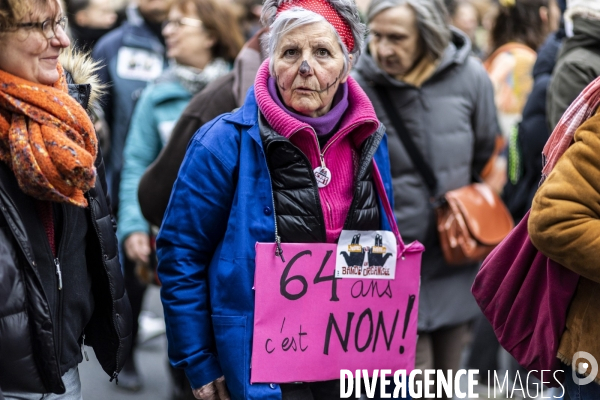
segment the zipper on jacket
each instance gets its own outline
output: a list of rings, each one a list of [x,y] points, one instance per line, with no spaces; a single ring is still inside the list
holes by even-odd
[[[317,147],[319,155],[322,170],[323,169],[327,169],[324,158],[325,151],[330,147],[329,143],[326,144],[325,149],[321,150],[321,148],[316,131],[311,127],[310,130],[312,130],[313,134],[313,138],[315,139],[315,143]],[[337,138],[341,136],[339,133],[334,141],[338,139]],[[312,168],[312,166],[309,161],[309,164]]]
[[[313,131],[314,135],[313,135],[319,154],[321,164],[321,168],[327,169],[324,157],[326,150],[330,147],[332,143],[338,140],[338,138],[342,136],[339,131],[337,136],[331,141],[326,144],[323,150],[321,150],[321,146],[318,139],[318,136],[315,130],[311,127],[310,129]],[[332,211],[330,205],[326,199],[322,199],[326,206],[328,213],[327,217],[331,221],[333,220]],[[325,216],[323,213],[323,222],[325,229],[325,234],[324,239],[327,240],[327,236]],[[311,165],[309,160],[309,165]],[[317,189],[318,191],[318,184]]]
[[[57,340],[57,352],[59,364],[62,353],[62,331],[63,303],[63,290],[62,272],[60,266],[60,262],[58,256],[58,250],[57,252],[57,257],[53,260],[55,265],[57,278],[58,297],[57,302],[56,334]],[[66,218],[63,218],[63,234],[66,227]],[[62,247],[63,241],[61,236],[61,243],[59,243],[59,248]]]
[[[276,234],[275,232],[276,247],[275,256],[280,257],[283,263],[284,262],[285,264],[285,259],[283,255],[283,251],[281,247],[281,241],[280,237],[277,233],[277,225],[275,222],[275,228]]]
[[[277,220],[277,215],[275,206],[274,193],[272,183],[272,179],[267,160],[266,153],[267,149],[262,147],[262,152],[265,162],[267,166],[267,171],[269,178],[269,182],[271,186],[271,195],[273,216],[274,220],[275,236],[275,241],[276,247],[275,252],[275,256],[281,258],[282,262],[285,262],[285,259],[283,255],[283,251],[281,247],[281,238],[279,235]]]
[[[90,215],[93,227],[94,227],[102,255],[106,255],[102,240],[100,240],[101,235],[97,225],[97,221],[92,202],[96,199],[88,193],[87,197],[88,201],[88,208],[90,211]],[[119,339],[119,344],[117,348],[116,358],[115,363],[115,370],[110,378],[109,383],[116,379],[116,383],[118,386],[119,357],[122,350],[122,346]],[[116,317],[114,311],[114,300],[113,285],[109,285],[110,290],[112,299],[112,307],[113,309],[112,316],[114,328],[118,336]],[[102,262],[106,271],[105,259],[103,259]]]
[[[267,170],[269,177],[269,181],[271,185],[271,196],[273,211],[274,222],[275,232],[275,244],[276,242],[275,256],[281,258],[282,262],[285,262],[285,259],[283,255],[283,251],[281,247],[281,239],[278,233],[278,226],[277,222],[275,205],[273,189],[272,184],[272,180],[270,172],[266,158],[265,154],[265,161],[267,164]],[[264,155],[264,149],[263,152]]]
[[[54,262],[56,270],[56,273],[58,281],[58,290],[61,291],[62,291],[63,286],[62,277],[62,272],[60,267],[60,263],[58,257],[56,257],[55,259],[54,257]]]
[[[81,349],[85,357],[86,361],[89,361],[89,358],[86,350],[85,349],[85,334],[82,335],[82,340]]]
[[[54,263],[56,268],[56,272],[58,283],[58,311],[57,316],[58,360],[61,359],[63,346],[62,348],[63,310],[63,287],[62,272],[59,259],[64,252],[64,248],[68,235],[67,231],[69,226],[68,211],[65,203],[60,205],[62,212],[62,229],[60,241],[56,250],[56,256],[54,259]]]
[[[330,221],[334,220],[333,219],[332,209],[328,201],[326,200],[324,200],[325,204],[326,204],[329,216]]]

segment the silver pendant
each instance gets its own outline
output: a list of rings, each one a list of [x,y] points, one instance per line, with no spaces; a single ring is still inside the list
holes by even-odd
[[[323,188],[327,186],[330,182],[332,177],[331,172],[327,167],[321,166],[314,169],[314,174],[319,188]]]

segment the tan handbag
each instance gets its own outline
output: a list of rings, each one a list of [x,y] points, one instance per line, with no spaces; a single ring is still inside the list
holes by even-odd
[[[436,199],[437,178],[414,143],[399,114],[393,107],[393,103],[386,88],[379,86],[375,86],[378,97],[417,171],[422,177],[429,191],[431,203],[436,204],[437,224],[441,246],[446,262],[451,265],[463,265],[483,260],[504,237],[510,232],[514,225],[511,215],[499,197],[490,187],[483,183],[474,183],[448,192],[440,199]]]
[[[438,234],[445,261],[451,265],[461,265],[481,261],[507,236],[514,226],[513,220],[509,212],[498,195],[486,183],[475,183],[450,191],[445,194],[441,203],[436,209]]]

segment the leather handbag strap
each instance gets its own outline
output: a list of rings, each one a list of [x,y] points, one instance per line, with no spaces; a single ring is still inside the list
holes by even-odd
[[[418,148],[412,139],[408,130],[404,124],[397,110],[394,109],[392,100],[386,88],[376,85],[375,90],[384,108],[387,115],[395,129],[409,156],[414,166],[422,177],[429,191],[431,198],[435,198],[437,186],[437,179],[435,175]]]

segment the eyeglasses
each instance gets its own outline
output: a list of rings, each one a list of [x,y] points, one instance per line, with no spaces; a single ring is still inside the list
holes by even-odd
[[[42,22],[36,22],[20,23],[15,26],[26,29],[39,29],[47,39],[53,39],[56,35],[56,28],[59,27],[64,31],[66,31],[68,20],[67,16],[63,16],[58,20],[48,19]]]
[[[203,23],[200,19],[189,18],[187,17],[183,17],[177,20],[168,20],[164,21],[162,26],[164,30],[164,28],[169,25],[173,25],[175,28],[179,28],[182,26],[188,26],[198,28],[202,27]]]

